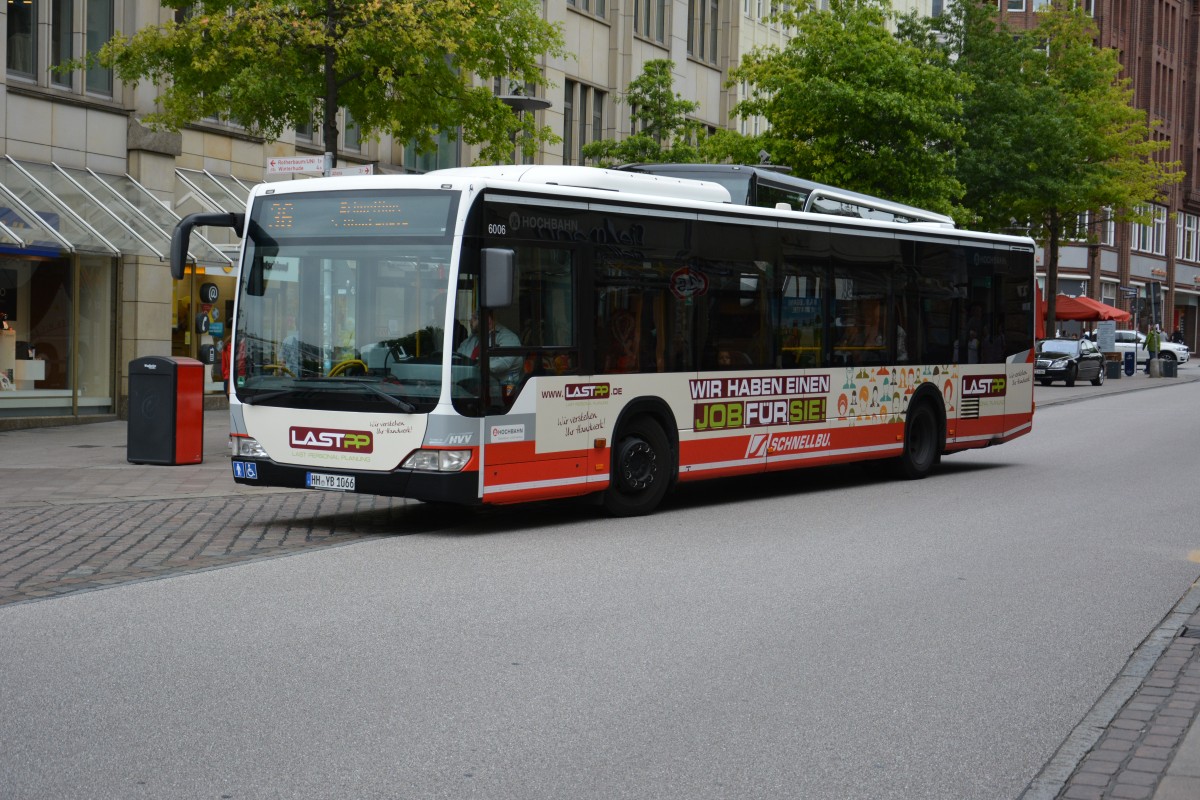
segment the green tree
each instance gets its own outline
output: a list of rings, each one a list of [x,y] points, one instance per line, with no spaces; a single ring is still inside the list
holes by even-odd
[[[897,19],[887,0],[830,0],[828,11],[809,1],[796,10],[778,14],[780,23],[794,27],[794,36],[782,47],[761,48],[747,55],[731,75],[732,81],[746,81],[751,87],[749,97],[737,105],[734,112],[745,117],[762,115],[770,125],[765,149],[780,163],[811,179],[951,214],[964,190],[955,174],[955,154],[963,135],[960,114],[964,83],[950,66],[948,52],[927,37],[893,35],[886,25]]]
[[[695,142],[702,132],[700,123],[687,117],[701,104],[683,98],[673,88],[673,60],[655,59],[646,62],[640,75],[631,81],[623,98],[617,100],[630,104],[633,133],[620,141],[612,139],[598,140],[585,144],[581,152],[600,166],[605,167],[626,163],[691,163],[700,160]]]
[[[1045,245],[1047,277],[1048,330],[1055,325],[1059,248],[1064,228],[1084,213],[1111,208],[1119,221],[1145,221],[1138,206],[1163,198],[1162,189],[1183,178],[1179,164],[1161,158],[1169,144],[1155,139],[1147,113],[1134,107],[1128,80],[1122,78],[1117,51],[1095,46],[1095,22],[1078,5],[1057,1],[1039,12],[1037,28],[1019,35],[997,23],[994,5],[963,0],[950,17],[950,46],[960,54],[956,66],[977,89],[964,99],[964,121],[968,134],[957,174],[969,189],[965,202],[983,226],[999,230],[1020,226]]]
[[[555,138],[548,128],[540,128],[499,101],[489,88],[473,85],[473,76],[496,77],[520,85],[542,81],[539,62],[543,55],[563,55],[561,32],[541,18],[541,4],[531,0],[208,0],[192,10],[193,0],[163,0],[163,6],[188,11],[180,20],[142,29],[129,37],[119,34],[91,56],[128,84],[150,79],[160,89],[157,109],[143,120],[152,127],[174,130],[205,116],[233,120],[272,141],[286,129],[310,123],[315,112],[321,115],[325,147],[333,151],[337,141],[337,110],[344,106],[365,136],[387,133],[402,141],[415,139],[420,149],[431,148],[439,131],[460,131],[464,142],[484,145],[480,161],[511,161],[515,135],[527,152]]]

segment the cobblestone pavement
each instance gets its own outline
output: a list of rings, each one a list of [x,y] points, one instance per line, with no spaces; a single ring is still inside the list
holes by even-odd
[[[21,508],[10,510],[0,537],[0,605],[204,569],[321,546],[330,546],[412,528],[400,522],[406,508],[397,501],[360,495],[288,494],[253,497],[213,497]]]
[[[1185,788],[1183,776],[1164,778],[1194,720],[1200,701],[1200,614],[1196,614],[1155,662],[1149,674],[1100,736],[1096,744],[1073,773],[1060,797],[1072,800],[1100,800],[1104,798],[1152,798],[1160,782],[1164,783],[1162,798]],[[1177,796],[1195,799],[1199,796],[1194,785],[1189,793]]]
[[[238,486],[232,482],[227,442],[227,412],[207,412],[205,418],[203,463],[191,465],[157,466],[130,464],[126,458],[127,425],[119,421],[61,427],[0,432],[0,606],[172,575],[358,541],[365,538],[443,528],[469,517],[470,512],[453,512],[406,500],[353,494],[329,493]]]

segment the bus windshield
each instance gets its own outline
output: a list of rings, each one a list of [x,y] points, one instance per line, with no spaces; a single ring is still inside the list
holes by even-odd
[[[456,195],[446,192],[393,191],[369,194],[360,191],[351,196],[329,193],[295,193],[280,199],[258,198],[251,212],[240,286],[235,351],[229,358],[234,390],[240,402],[288,407],[386,412],[429,412],[441,394],[442,352],[455,343],[446,341],[444,328],[451,255],[451,226]]]

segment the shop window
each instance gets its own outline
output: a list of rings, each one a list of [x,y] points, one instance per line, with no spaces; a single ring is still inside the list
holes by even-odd
[[[25,410],[36,415],[68,414],[76,401],[80,413],[108,413],[112,412],[114,348],[115,272],[111,258],[81,256],[74,267],[69,260],[36,261],[14,258],[0,259],[0,309],[6,328],[0,336],[0,408]]]
[[[74,377],[81,407],[104,406],[112,398],[114,366],[113,313],[116,306],[113,266],[110,259],[98,257],[82,257],[80,261],[78,346]]]
[[[224,391],[225,369],[223,356],[231,335],[231,321],[236,281],[234,277],[219,270],[189,269],[182,281],[173,282],[174,299],[172,309],[172,355],[198,359],[206,365],[205,391],[212,393]]]

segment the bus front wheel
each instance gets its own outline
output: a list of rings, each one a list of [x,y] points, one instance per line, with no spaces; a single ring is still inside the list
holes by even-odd
[[[612,468],[609,487],[604,494],[604,507],[612,516],[624,517],[645,515],[653,511],[665,496],[671,477],[670,445],[666,435],[658,424],[646,417],[635,420],[624,428],[612,451]]]
[[[922,402],[909,410],[907,417],[903,450],[897,461],[898,471],[901,477],[913,480],[925,478],[939,462],[944,437],[939,433],[940,423],[939,418],[930,402]]]

